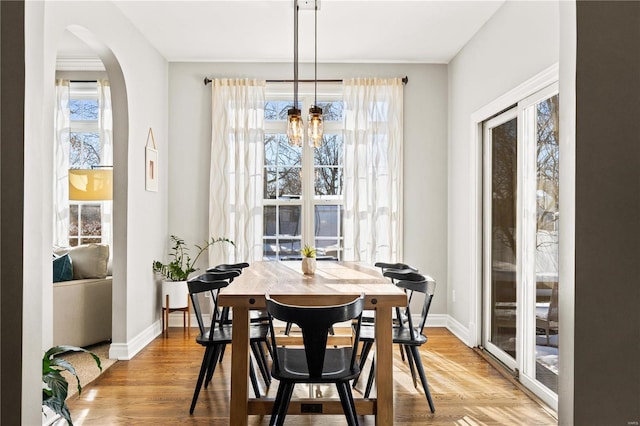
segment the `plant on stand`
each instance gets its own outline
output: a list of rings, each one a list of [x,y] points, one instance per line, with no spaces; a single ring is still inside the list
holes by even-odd
[[[301,252],[303,257],[302,262],[302,270],[305,275],[314,275],[316,268],[316,249],[308,245],[305,245]]]
[[[186,282],[190,274],[198,270],[195,266],[200,256],[210,247],[219,242],[225,242],[235,246],[233,241],[225,237],[213,238],[201,245],[193,245],[197,251],[193,260],[191,257],[189,248],[184,240],[172,234],[170,238],[172,245],[169,256],[171,260],[167,264],[157,260],[153,262],[153,270],[164,278],[162,287],[163,297],[163,307],[167,308],[165,301],[167,293],[169,296],[170,304],[169,309],[187,307],[188,303],[188,291]]]
[[[189,254],[189,249],[184,240],[172,234],[170,238],[173,245],[169,255],[172,260],[166,264],[159,261],[153,261],[153,270],[163,276],[169,281],[186,281],[191,273],[197,271],[195,265],[203,252],[211,246],[219,242],[226,242],[235,246],[233,241],[225,237],[213,238],[201,246],[193,245],[198,251],[193,261]]]

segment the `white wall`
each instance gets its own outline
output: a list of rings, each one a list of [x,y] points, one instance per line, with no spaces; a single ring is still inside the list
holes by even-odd
[[[152,259],[163,256],[167,223],[168,186],[167,123],[167,63],[131,25],[111,2],[35,2],[26,2],[26,59],[27,71],[25,141],[25,229],[24,247],[25,259],[25,296],[42,293],[42,298],[25,298],[25,336],[32,337],[28,330],[43,330],[42,341],[26,338],[23,348],[25,358],[23,417],[24,424],[40,423],[41,387],[40,378],[28,373],[33,370],[39,371],[43,348],[51,344],[51,308],[52,180],[53,146],[52,139],[55,63],[58,42],[68,26],[79,25],[73,29],[93,45],[105,63],[112,85],[113,103],[121,107],[114,114],[114,229],[115,239],[113,269],[114,273],[114,345],[119,346],[120,352],[131,354],[151,337],[160,319],[160,298],[151,268]],[[160,191],[155,193],[146,192],[144,184],[144,146],[149,126],[153,127],[160,154]]]
[[[404,92],[404,180],[405,184],[404,205],[404,260],[437,279],[439,286],[430,312],[434,314],[446,314],[446,293],[447,161],[447,73],[445,65],[387,64],[318,64],[318,70],[320,79],[336,79],[360,76],[399,77],[408,76],[409,80]],[[203,84],[204,77],[245,77],[271,79],[290,79],[292,75],[292,64],[251,64],[171,63],[169,67],[169,133],[170,179],[169,230],[190,242],[202,241],[208,236],[208,196],[211,128],[211,87]],[[313,78],[313,64],[300,64],[300,79]]]
[[[453,320],[458,335],[469,344],[475,344],[475,304],[472,296],[480,284],[478,269],[480,262],[478,245],[481,241],[480,236],[479,218],[476,214],[478,206],[479,174],[479,155],[481,151],[471,139],[471,117],[473,113],[557,62],[559,58],[559,2],[514,2],[506,2],[449,64],[449,116],[448,173],[449,181],[448,272],[449,276],[448,311]],[[456,292],[456,299],[453,303],[452,290]]]

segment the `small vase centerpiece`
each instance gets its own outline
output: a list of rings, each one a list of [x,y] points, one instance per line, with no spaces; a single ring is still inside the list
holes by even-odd
[[[305,275],[314,275],[316,268],[316,249],[308,245],[305,245],[301,252],[303,257],[302,260],[302,270]]]

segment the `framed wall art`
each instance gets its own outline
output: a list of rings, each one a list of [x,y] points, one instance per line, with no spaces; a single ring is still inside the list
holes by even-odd
[[[149,128],[146,144],[145,167],[145,183],[147,191],[156,192],[158,191],[158,153],[152,128]]]

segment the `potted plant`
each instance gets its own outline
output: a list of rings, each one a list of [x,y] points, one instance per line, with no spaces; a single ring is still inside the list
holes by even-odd
[[[56,356],[62,353],[69,352],[84,352],[92,356],[101,372],[102,369],[100,358],[92,352],[82,348],[73,346],[55,346],[46,351],[43,358],[42,375],[43,386],[42,391],[42,397],[43,413],[47,414],[45,408],[66,420],[69,426],[73,426],[70,412],[66,403],[66,399],[68,394],[68,383],[65,377],[61,373],[66,370],[76,378],[77,382],[78,393],[80,396],[82,389],[80,380],[75,369],[71,363],[64,359]]]
[[[170,259],[170,263],[165,263],[158,261],[153,261],[153,270],[164,278],[162,287],[163,299],[163,307],[167,309],[166,302],[166,296],[169,295],[170,309],[186,307],[188,304],[188,291],[186,282],[190,274],[197,271],[196,264],[200,256],[211,246],[219,242],[226,242],[235,246],[233,241],[225,237],[213,238],[202,245],[194,245],[197,252],[193,260],[190,255],[189,249],[184,240],[172,234],[170,238],[172,243],[171,251],[169,255]]]
[[[301,252],[303,257],[302,260],[302,270],[305,275],[314,275],[316,268],[316,249],[308,245],[305,245]]]

